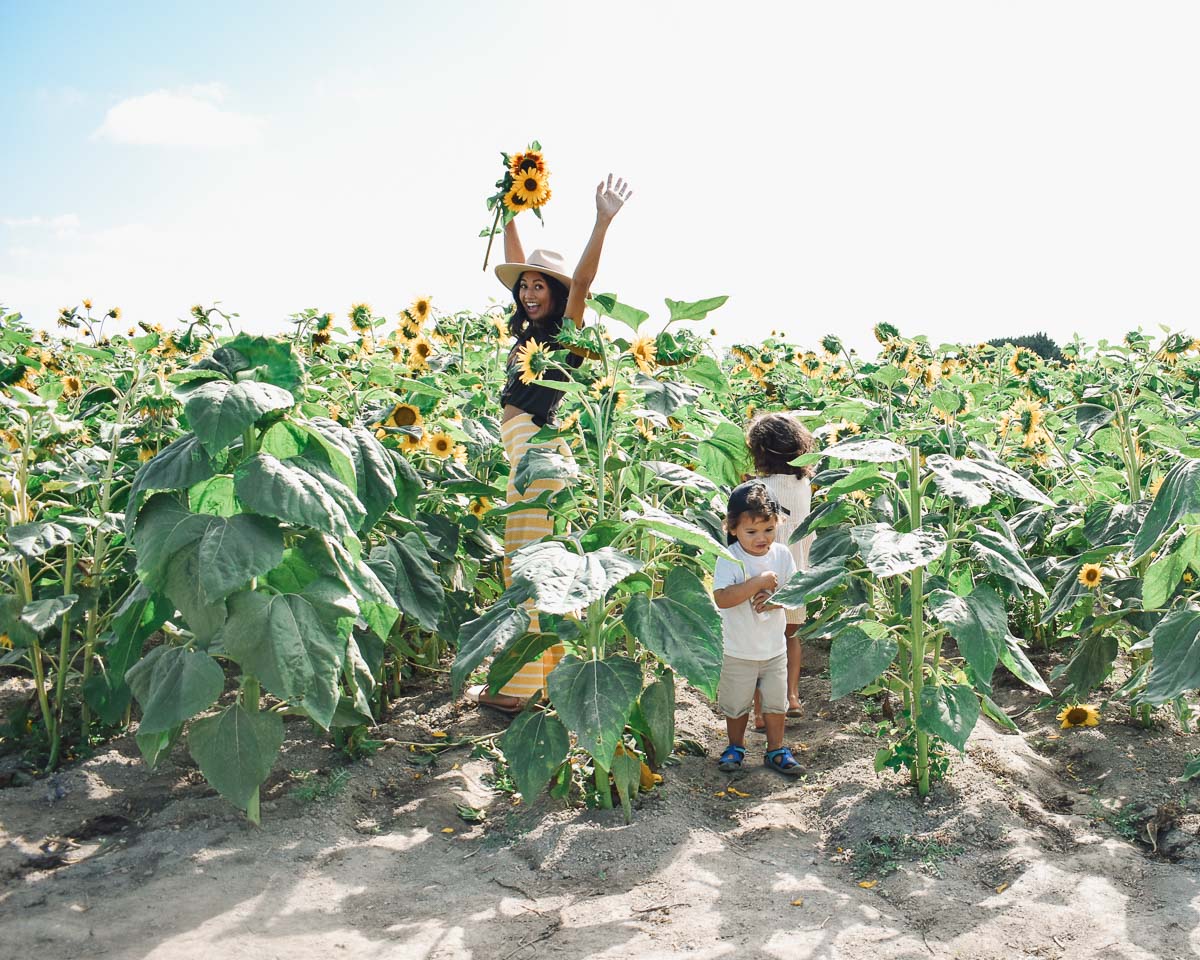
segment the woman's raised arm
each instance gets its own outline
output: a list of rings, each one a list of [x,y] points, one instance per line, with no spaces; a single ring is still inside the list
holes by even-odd
[[[503,228],[504,240],[504,255],[506,263],[525,263],[525,257],[514,218],[506,223]]]
[[[577,328],[582,328],[584,307],[591,285],[597,273],[605,235],[612,220],[632,194],[632,189],[619,177],[614,184],[613,176],[609,174],[607,180],[598,185],[596,193],[596,220],[591,235],[574,272],[564,316],[574,322]],[[506,232],[506,254],[508,236]]]

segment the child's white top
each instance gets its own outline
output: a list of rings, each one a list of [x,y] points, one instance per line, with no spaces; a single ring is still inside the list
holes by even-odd
[[[723,621],[724,653],[735,658],[755,660],[768,660],[786,652],[785,630],[786,618],[783,608],[757,614],[748,600],[733,607],[720,609]],[[773,543],[765,555],[758,557],[748,554],[739,544],[735,543],[727,547],[738,563],[718,557],[714,573],[713,586],[715,590],[742,583],[771,569],[777,574],[779,588],[783,587],[797,569],[791,553],[779,543]]]
[[[810,514],[812,493],[809,479],[789,474],[770,474],[760,478],[770,492],[789,513],[781,514],[777,521],[775,542],[787,546],[791,553],[797,569],[808,569],[808,556],[813,537],[809,535],[799,542],[790,544],[789,540],[793,531]]]

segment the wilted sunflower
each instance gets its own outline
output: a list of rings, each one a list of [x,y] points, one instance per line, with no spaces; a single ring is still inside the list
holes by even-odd
[[[1002,419],[1002,431],[1005,435],[1014,430],[1022,435],[1024,446],[1028,448],[1034,447],[1046,433],[1042,427],[1043,417],[1041,405],[1037,400],[1018,399]]]
[[[417,357],[423,362],[427,361],[434,351],[431,343],[422,337],[413,341],[410,347],[410,356]]]
[[[832,355],[836,355],[842,353],[844,348],[841,340],[836,335],[830,334],[826,334],[820,341],[823,349],[828,353]]]
[[[632,342],[629,349],[630,354],[636,362],[639,369],[643,374],[652,374],[657,358],[656,343],[655,338],[644,335],[638,335]]]
[[[80,379],[72,374],[62,378],[63,390],[63,395],[68,396],[74,396],[79,394],[82,390],[82,383]]]
[[[319,347],[328,344],[331,340],[331,334],[324,332],[316,332],[312,334],[311,340],[313,347]]]
[[[561,432],[573,430],[579,421],[580,415],[580,411],[576,409],[563,419],[557,428]]]
[[[4,429],[0,429],[0,441],[8,450],[13,451],[20,449],[21,444],[16,434],[11,431]]]
[[[796,357],[796,364],[805,375],[809,377],[819,377],[825,369],[825,364],[814,352],[806,352]]]
[[[413,404],[399,403],[393,409],[385,422],[389,426],[401,428],[420,426],[423,421],[420,411]]]
[[[1099,724],[1100,714],[1098,708],[1091,704],[1076,704],[1064,708],[1057,716],[1063,729],[1086,726],[1095,726]]]
[[[486,497],[478,497],[471,500],[468,509],[469,512],[479,520],[492,509],[492,503],[490,499]]]
[[[349,318],[351,325],[355,330],[360,332],[371,329],[372,325],[371,315],[372,311],[370,305],[365,303],[358,303],[351,306],[349,313]]]
[[[1038,366],[1039,358],[1037,354],[1025,347],[1016,347],[1008,362],[1008,368],[1014,376],[1024,376]]]
[[[444,432],[439,432],[429,437],[426,445],[430,453],[440,458],[445,459],[449,457],[454,453],[455,447],[455,443],[452,437]]]
[[[317,316],[315,320],[315,329],[319,332],[324,333],[330,330],[335,319],[331,313],[327,312]]]
[[[1156,497],[1164,481],[1165,477],[1159,476],[1150,483],[1147,489],[1149,496]]]
[[[1191,348],[1193,342],[1191,338],[1178,334],[1171,334],[1156,355],[1157,359],[1167,364],[1172,365],[1176,363],[1181,355]]]
[[[517,363],[521,371],[520,379],[523,384],[529,384],[540,378],[541,373],[545,370],[549,360],[549,351],[535,339],[530,339],[517,352]]]
[[[640,434],[648,441],[654,441],[653,425],[647,420],[639,417],[635,419],[635,427]]]
[[[932,407],[936,415],[946,423],[952,423],[971,409],[971,395],[966,392],[951,391],[947,390],[942,392],[953,396],[955,403],[948,400],[943,402],[941,398],[933,403]]]
[[[1078,582],[1090,589],[1097,589],[1101,582],[1103,575],[1101,567],[1097,564],[1089,564],[1083,565],[1078,575]]]
[[[146,462],[156,457],[157,451],[153,445],[143,444],[139,446],[138,457],[139,462]]]
[[[887,322],[881,322],[876,324],[873,330],[874,336],[880,344],[886,344],[899,338],[899,329],[894,325]]]
[[[423,325],[429,318],[431,314],[431,298],[427,296],[421,296],[416,298],[406,312],[418,326]]]
[[[119,320],[121,316],[121,309],[118,307],[113,307],[107,312],[106,316],[116,320]]]
[[[57,324],[61,327],[75,329],[80,326],[79,322],[75,320],[75,310],[72,308],[65,307],[60,309],[59,315],[57,319]]]

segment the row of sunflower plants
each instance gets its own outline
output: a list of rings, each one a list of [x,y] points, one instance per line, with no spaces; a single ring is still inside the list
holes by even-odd
[[[573,457],[550,444],[532,448],[514,468],[518,493],[541,477],[568,480],[565,490],[541,503],[557,517],[555,536],[519,550],[512,561],[512,584],[479,617],[463,625],[451,677],[456,690],[491,655],[485,682],[496,692],[524,665],[558,642],[568,651],[548,677],[545,708],[532,705],[514,721],[500,743],[521,793],[531,797],[552,783],[555,796],[567,796],[576,768],[591,778],[586,793],[602,808],[611,807],[614,788],[629,817],[631,799],[674,750],[674,673],[715,697],[721,657],[721,621],[704,580],[717,556],[725,555],[717,484],[739,481],[745,466],[743,431],[721,415],[708,394],[722,390],[725,377],[693,333],[667,329],[678,321],[699,321],[724,303],[724,297],[695,302],[667,301],[670,316],[656,337],[640,332],[649,315],[606,295],[590,301],[596,312],[629,326],[634,337],[610,340],[591,326],[565,340],[592,361],[578,370],[561,363],[562,355],[532,349],[524,359],[527,379],[565,392],[560,426],[543,429],[537,439],[569,444]],[[543,378],[551,368],[566,373],[567,381]],[[539,631],[531,632],[530,609],[538,611]]]

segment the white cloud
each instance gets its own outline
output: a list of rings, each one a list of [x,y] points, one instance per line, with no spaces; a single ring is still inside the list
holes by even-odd
[[[254,117],[223,109],[218,106],[225,98],[225,88],[217,82],[189,87],[176,91],[161,90],[123,100],[109,109],[103,123],[92,137],[118,143],[159,146],[226,148],[256,144],[261,138],[260,121]]]

